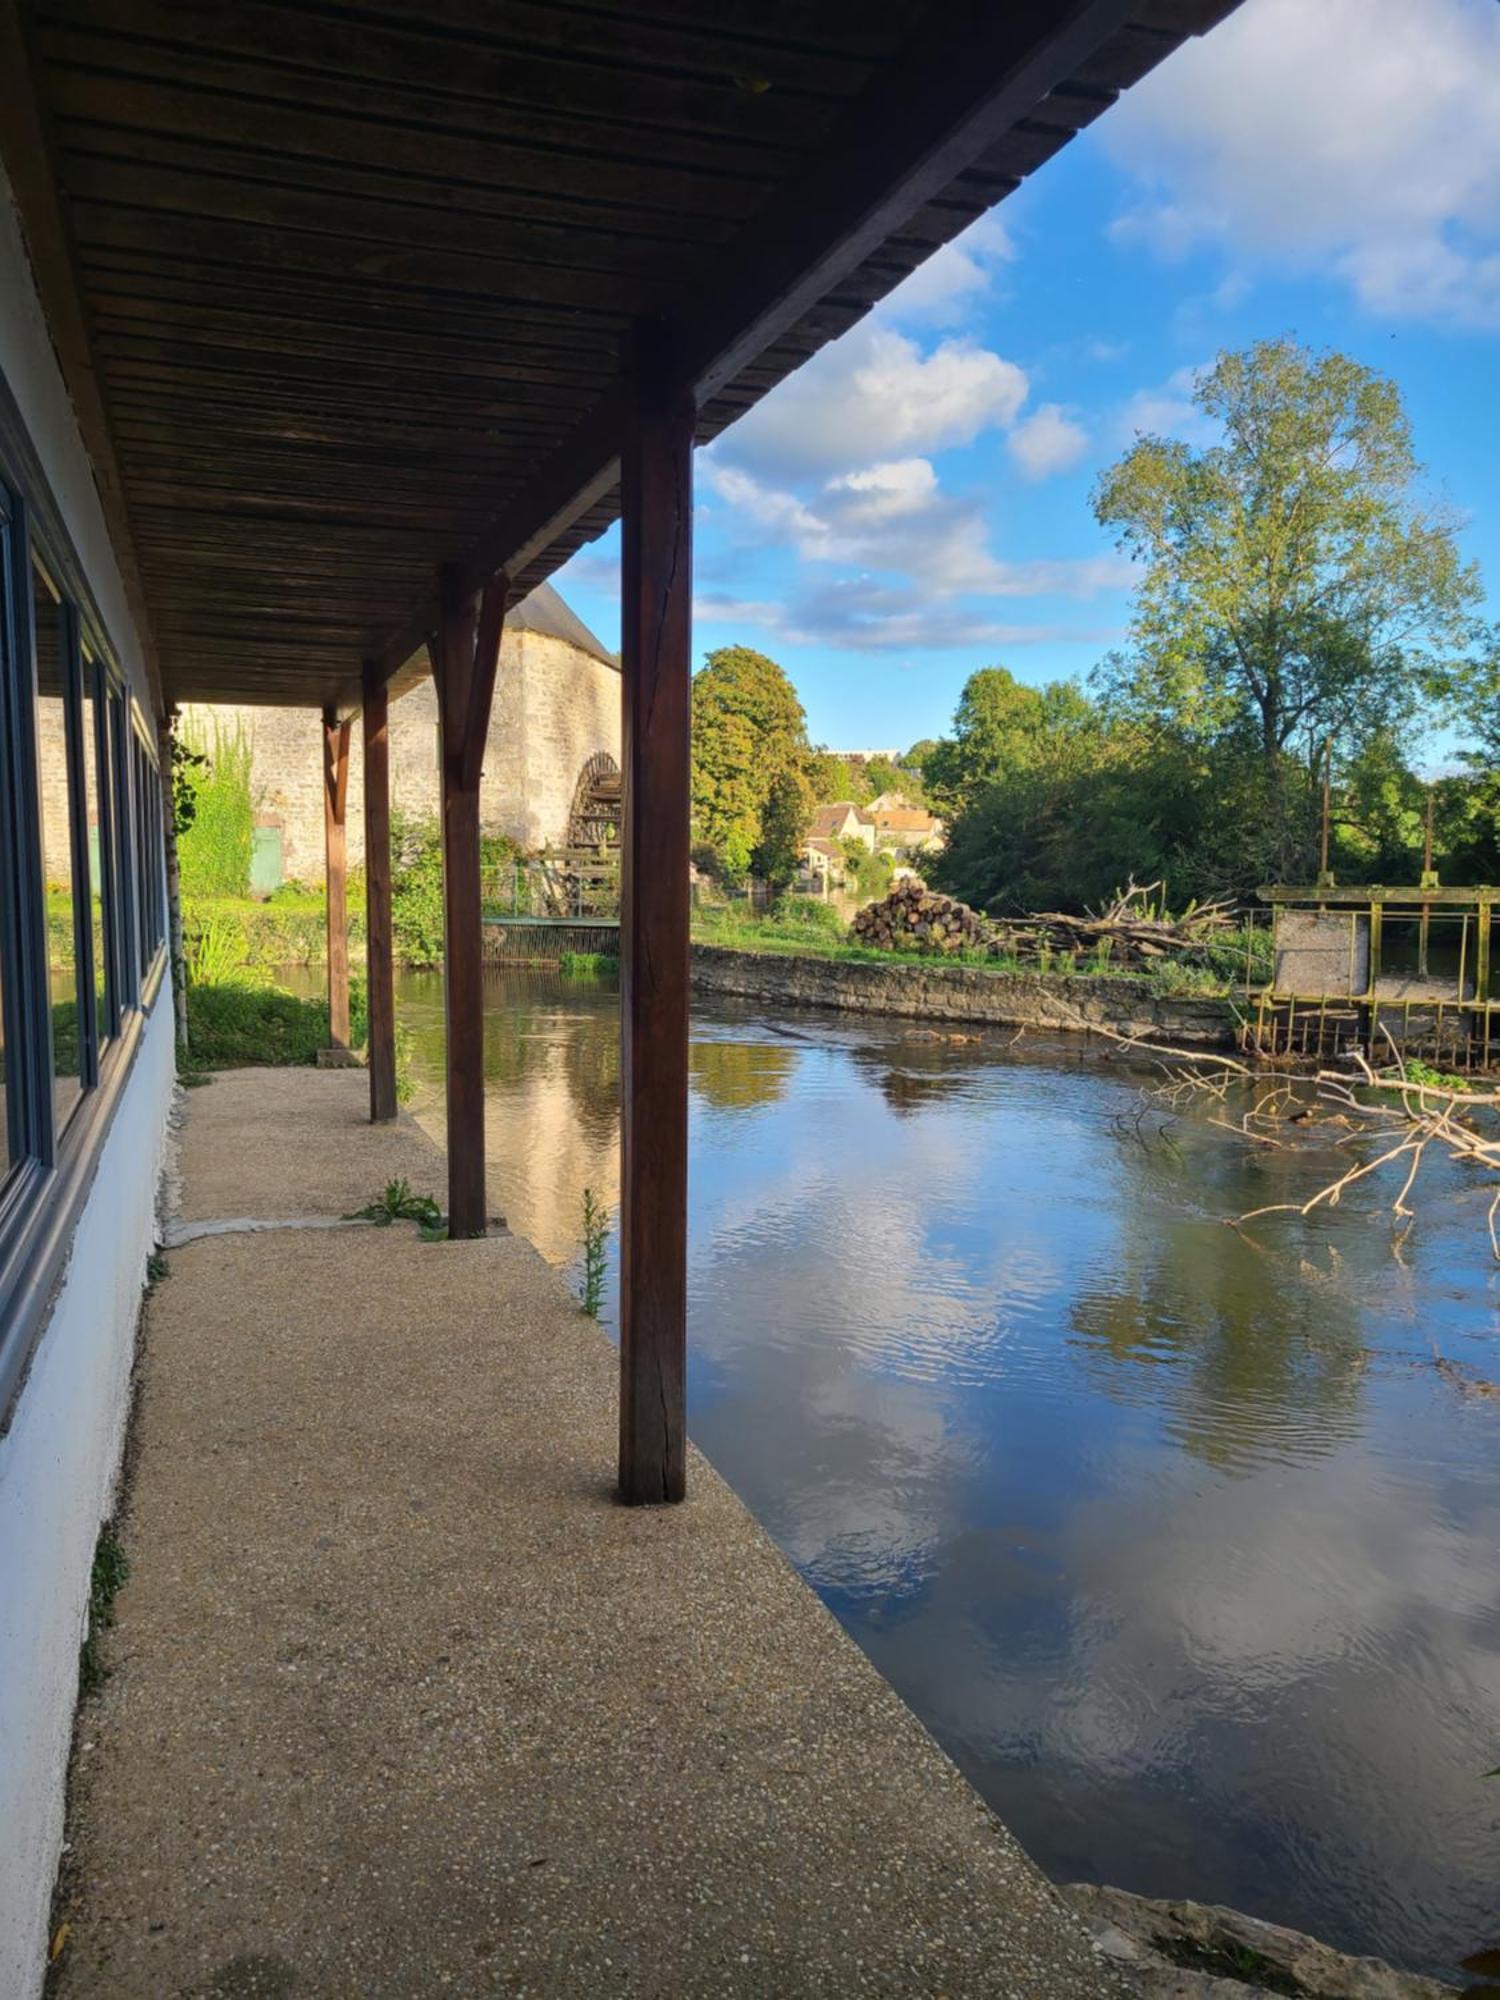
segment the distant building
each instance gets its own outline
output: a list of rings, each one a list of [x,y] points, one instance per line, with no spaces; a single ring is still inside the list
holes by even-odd
[[[511,609],[506,618],[482,774],[481,807],[483,830],[506,835],[525,851],[598,844],[620,812],[621,689],[618,662],[551,586],[544,584]],[[324,876],[324,816],[321,736],[317,714],[305,709],[217,705],[184,709],[182,726],[189,739],[212,741],[213,728],[242,728],[251,745],[256,830],[251,889],[263,895],[287,879],[320,885]],[[389,723],[392,804],[411,817],[435,818],[440,808],[436,690],[429,676],[391,704]],[[357,729],[351,750],[348,809],[348,857],[352,866],[363,859],[362,767]]]
[[[903,805],[883,806],[880,800],[865,811],[871,825],[874,846],[906,853],[927,853],[942,848],[945,832],[943,822],[925,809]]]
[[[817,807],[808,834],[809,840],[841,842],[846,839],[857,839],[873,851],[876,843],[875,824],[852,801],[842,801]]]
[[[826,894],[845,885],[848,878],[848,862],[843,847],[837,840],[810,838],[804,843],[801,853],[801,878],[799,886],[812,892]]]

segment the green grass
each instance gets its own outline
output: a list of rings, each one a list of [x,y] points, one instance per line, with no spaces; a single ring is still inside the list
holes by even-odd
[[[850,963],[898,964],[920,958],[924,964],[963,966],[998,974],[1105,977],[1134,981],[1165,997],[1223,997],[1231,987],[1220,966],[1185,964],[1178,959],[1165,959],[1143,970],[1113,964],[1108,953],[1044,953],[1040,961],[974,950],[936,954],[919,953],[914,945],[891,951],[854,942],[835,911],[811,899],[794,899],[778,913],[755,917],[742,905],[702,905],[693,913],[693,942],[749,952]]]
[[[579,952],[565,951],[560,955],[559,966],[562,976],[576,978],[617,977],[619,970],[619,959],[617,955],[597,952]]]
[[[310,1066],[316,1064],[318,1052],[329,1045],[327,999],[302,999],[274,986],[242,981],[228,981],[216,984],[190,984],[188,991],[189,1044],[193,1066],[200,1071],[250,1066]],[[364,983],[351,981],[351,1038],[357,1047],[365,1038],[366,1026]]]

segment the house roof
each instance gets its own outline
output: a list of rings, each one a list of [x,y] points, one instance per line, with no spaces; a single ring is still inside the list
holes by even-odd
[[[934,815],[923,809],[906,807],[886,809],[873,814],[877,830],[928,832],[936,830],[942,824]]]
[[[804,843],[804,848],[818,852],[835,859],[842,858],[842,851],[837,842],[819,837],[809,837]]]
[[[676,386],[709,440],[1027,176],[1178,45],[1231,11],[1227,0],[657,0],[369,0],[359,8],[275,0],[184,7],[169,0],[5,0],[0,6],[0,144],[51,333],[91,458],[125,582],[166,699],[357,704],[362,662],[400,681],[438,618],[440,565],[463,592],[503,572],[519,599],[617,518],[620,451],[634,397],[628,342],[644,323],[670,328]]]
[[[845,801],[820,805],[814,811],[811,826],[814,833],[826,835],[836,832],[851,815],[857,818],[861,817],[859,810],[853,803]]]
[[[620,662],[593,633],[550,583],[542,583],[507,612],[506,628],[518,628],[558,639],[618,670]]]

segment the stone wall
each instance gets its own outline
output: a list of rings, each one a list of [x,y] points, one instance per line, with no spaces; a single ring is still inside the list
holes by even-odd
[[[505,834],[527,850],[564,845],[577,781],[587,760],[603,750],[619,761],[621,740],[620,679],[617,668],[561,638],[528,629],[508,629],[503,640],[481,786],[481,815],[485,831]],[[230,731],[242,726],[252,742],[257,821],[281,828],[283,877],[320,885],[325,875],[321,720],[314,710],[224,705],[186,708],[182,723],[190,738],[211,741],[215,726]],[[436,688],[427,678],[390,706],[392,807],[413,817],[435,817],[439,808]],[[363,782],[359,724],[352,731],[348,804],[348,851],[350,866],[363,862]]]
[[[1141,982],[1123,977],[995,972],[918,960],[893,964],[804,958],[694,945],[691,973],[695,989],[749,998],[777,1008],[790,1004],[940,1021],[1078,1031],[1102,1026],[1118,1034],[1210,1047],[1233,1045],[1233,1021],[1225,1001],[1154,996]]]

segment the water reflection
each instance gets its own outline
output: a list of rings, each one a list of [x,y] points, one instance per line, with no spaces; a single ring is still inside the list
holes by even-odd
[[[1479,1776],[1500,1757],[1500,1405],[1459,1396],[1432,1368],[1431,1349],[1500,1376],[1496,1282],[1473,1190],[1441,1168],[1398,1265],[1375,1187],[1306,1222],[1269,1222],[1248,1242],[1222,1218],[1310,1193],[1330,1176],[1323,1156],[1248,1149],[1192,1115],[1137,1128],[1140,1080],[1067,1044],[958,1043],[814,1014],[770,1021],[724,1004],[695,1021],[691,1111],[690,1415],[694,1435],[860,1642],[1050,1871],[1236,1904],[1435,1971],[1491,1933],[1500,1861],[1500,1794]],[[582,1187],[617,1195],[616,996],[514,974],[491,989],[488,1131],[497,1192],[514,1225],[563,1264],[575,1254]],[[441,1053],[439,987],[405,981],[400,1009],[416,1025],[430,1122]]]

